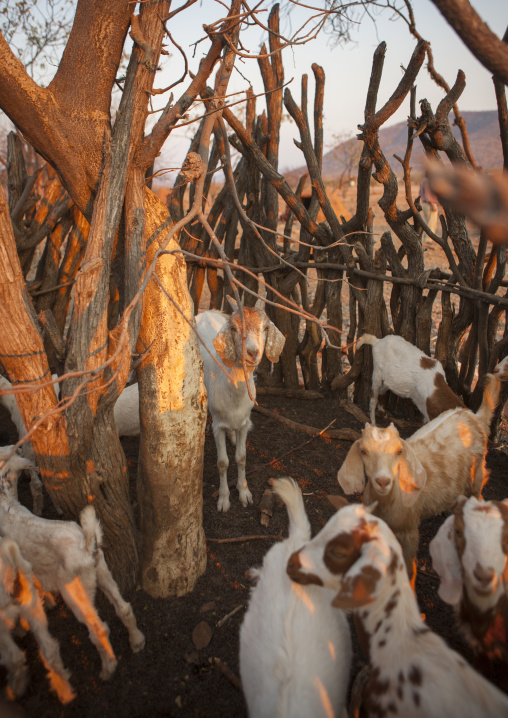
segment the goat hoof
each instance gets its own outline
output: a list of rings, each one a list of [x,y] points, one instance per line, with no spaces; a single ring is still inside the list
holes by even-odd
[[[108,660],[107,662],[103,663],[102,669],[100,675],[101,680],[107,681],[110,680],[115,672],[117,665],[117,661]]]
[[[252,504],[253,500],[252,495],[249,489],[248,489],[241,492],[239,497],[241,503],[243,507],[247,507],[248,504]]]
[[[141,631],[137,630],[136,631],[130,642],[131,648],[134,653],[139,652],[144,649],[146,641],[145,637]]]
[[[219,495],[219,498],[217,506],[218,511],[228,512],[226,511],[228,511],[230,507],[230,503],[229,496],[221,497]]]
[[[16,697],[20,697],[25,693],[29,678],[28,667],[23,663],[15,668],[9,673],[8,682],[12,691]]]

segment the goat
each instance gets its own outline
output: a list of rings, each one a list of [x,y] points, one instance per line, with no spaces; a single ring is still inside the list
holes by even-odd
[[[114,408],[114,418],[119,436],[127,436],[140,435],[138,384],[133,384],[124,388],[117,401]],[[27,432],[17,404],[16,395],[3,393],[1,390],[8,391],[12,388],[11,383],[4,377],[0,375],[0,401],[9,412],[12,420],[18,432],[18,437],[22,438]],[[22,448],[22,455],[26,458],[35,463],[35,453],[30,441],[25,441]],[[60,395],[59,385],[57,382],[54,386],[57,399]],[[52,378],[58,378],[55,373]]]
[[[333,590],[336,594],[331,605],[344,610],[354,609],[358,636],[369,662],[370,671],[363,693],[362,714],[368,717],[394,715],[424,718],[498,716],[508,716],[508,697],[479,674],[424,623],[405,570],[400,545],[387,525],[359,503],[339,509],[316,537],[291,556],[286,569],[292,580],[305,585],[312,583]]]
[[[277,362],[284,346],[285,338],[261,309],[244,307],[243,311],[245,327],[245,373],[242,364],[242,323],[239,310],[235,301],[228,297],[233,310],[231,316],[211,310],[199,314],[196,319],[198,333],[206,349],[199,345],[204,363],[204,378],[208,396],[208,406],[212,419],[212,426],[217,450],[220,481],[218,510],[226,512],[230,507],[227,471],[229,464],[226,447],[226,432],[236,447],[235,457],[238,468],[237,487],[241,504],[245,506],[253,500],[247,484],[245,473],[246,457],[246,437],[251,426],[250,415],[253,404],[247,388],[246,377],[249,383],[250,394],[254,399],[256,395],[253,372],[262,359],[263,350],[270,362]],[[226,374],[219,367],[225,368]]]
[[[369,334],[364,334],[357,343],[356,351],[366,344],[372,346],[373,364],[372,383],[370,403],[371,424],[375,425],[375,413],[379,395],[389,390],[402,397],[411,399],[423,415],[426,423],[445,411],[458,407],[465,408],[463,403],[447,384],[443,367],[439,361],[431,358],[415,346],[398,335],[388,335],[381,339]]]
[[[135,653],[143,649],[146,640],[138,628],[131,606],[123,599],[106,563],[101,547],[102,532],[92,504],[87,506],[80,513],[80,526],[74,521],[47,520],[35,516],[18,502],[16,485],[19,474],[30,462],[16,454],[0,470],[0,535],[10,537],[17,542],[23,555],[30,563],[37,579],[45,592],[58,592],[78,620],[87,626],[91,642],[96,646],[102,661],[101,679],[108,680],[115,671],[117,662],[108,638],[109,628],[98,616],[94,604],[97,585],[102,590],[115,609],[117,615],[128,630],[131,648]]]
[[[298,586],[290,581],[285,570],[290,555],[305,542],[309,541],[311,532],[300,489],[294,480],[285,478],[272,481],[274,491],[286,503],[290,525],[288,538],[272,547],[267,553],[259,570],[251,570],[250,575],[257,578],[240,631],[240,673],[250,718],[268,718],[272,716],[291,718],[313,718],[339,715],[346,699],[352,652],[349,628],[344,613],[332,609],[333,592],[313,586]]]
[[[438,592],[443,601],[454,606],[459,622],[468,639],[483,658],[489,663],[498,658],[508,664],[508,589],[506,583],[508,572],[508,501],[478,501],[475,497],[468,498],[460,496],[453,514],[445,520],[429,547],[433,565],[441,580]]]
[[[62,703],[68,703],[76,696],[68,682],[70,673],[64,668],[60,654],[58,642],[51,636],[48,630],[47,621],[41,599],[34,584],[31,565],[23,558],[16,542],[8,538],[1,538],[0,543],[0,662],[8,669],[8,684],[14,696],[21,696],[25,691],[28,679],[28,674],[24,652],[17,646],[12,637],[11,632],[19,620],[31,629],[39,645],[41,657],[48,672],[51,687],[57,694]]]
[[[508,355],[498,363],[494,368],[493,373],[498,376],[501,381],[505,381],[508,380]]]
[[[405,442],[392,424],[384,430],[366,425],[359,440],[354,443],[337,475],[338,481],[346,494],[362,491],[366,482],[363,500],[366,505],[378,501],[374,514],[384,519],[401,542],[408,572],[411,576],[419,539],[418,528],[421,520],[451,509],[461,494],[480,496],[483,485],[488,477],[485,465],[486,442],[492,416],[499,397],[500,383],[495,375],[488,374],[482,404],[476,415],[468,409],[455,409],[444,413],[420,429]]]

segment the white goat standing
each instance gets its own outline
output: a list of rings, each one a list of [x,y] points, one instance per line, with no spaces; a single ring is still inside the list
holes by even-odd
[[[135,652],[141,651],[145,644],[145,638],[137,626],[131,605],[123,599],[106,563],[101,547],[102,531],[93,506],[85,506],[80,515],[80,526],[74,521],[47,520],[35,516],[18,502],[16,484],[20,471],[28,467],[29,461],[15,454],[0,470],[0,535],[12,538],[17,542],[24,557],[30,562],[35,575],[45,592],[59,592],[77,619],[87,626],[91,642],[96,646],[102,661],[101,679],[109,679],[115,671],[117,662],[108,638],[109,628],[99,617],[94,606],[96,589],[98,585],[113,605],[117,615],[128,630],[131,648]]]
[[[248,379],[251,396],[255,399],[256,393],[253,372],[262,359],[263,350],[270,362],[277,362],[284,346],[285,338],[261,309],[243,307],[245,330],[245,374],[242,364],[242,322],[236,302],[228,297],[234,311],[230,316],[211,310],[199,314],[196,319],[198,334],[213,357],[199,344],[204,363],[204,376],[208,397],[208,405],[212,418],[212,426],[217,449],[220,480],[218,511],[228,511],[230,504],[227,471],[229,464],[226,446],[226,432],[236,447],[235,457],[238,468],[237,487],[241,504],[245,506],[253,501],[245,476],[247,434],[251,426],[250,415],[254,403],[249,396],[245,375]],[[222,366],[232,379],[227,377],[217,364]]]
[[[369,661],[370,673],[364,688],[362,714],[370,718],[389,715],[422,718],[458,717],[462,718],[501,717],[508,715],[508,697],[470,667],[462,656],[453,651],[424,623],[405,570],[400,545],[389,527],[361,504],[353,504],[339,510],[315,538],[290,557],[287,570],[293,580],[303,584],[314,583],[336,591],[333,605],[344,610],[355,609],[355,619],[362,648]]]
[[[48,630],[47,621],[41,599],[34,585],[31,566],[23,557],[16,542],[9,538],[1,538],[0,543],[0,663],[8,669],[8,684],[13,694],[18,697],[24,693],[28,679],[28,674],[24,652],[17,646],[10,633],[20,619],[32,630],[40,649],[40,654],[48,673],[51,687],[57,694],[62,703],[67,703],[74,698],[74,693],[68,682],[70,673],[64,668],[60,654],[58,642],[51,636]]]
[[[444,369],[439,361],[431,358],[418,348],[398,335],[388,335],[381,339],[369,334],[364,334],[356,344],[356,352],[364,345],[372,346],[373,364],[372,383],[370,405],[371,423],[375,425],[375,414],[379,396],[390,390],[399,396],[412,399],[424,417],[425,423],[433,419],[443,412],[456,407],[465,408],[463,403],[446,382]]]
[[[490,661],[499,657],[508,665],[508,501],[479,501],[475,498],[460,497],[453,514],[445,520],[429,547],[433,565],[442,580],[438,592],[442,600],[454,606],[460,624],[469,640],[479,652]]]
[[[461,494],[480,496],[482,487],[488,475],[485,466],[486,442],[493,413],[499,397],[500,383],[495,375],[488,374],[482,404],[476,415],[468,409],[454,409],[442,414],[419,430],[405,442],[393,425],[383,429],[367,425],[360,439],[354,443],[337,475],[338,481],[346,494],[362,491],[365,487],[363,501],[367,506],[377,500],[375,513],[387,523],[401,541],[408,573],[412,574],[419,538],[418,528],[421,520],[452,509]]]
[[[311,532],[300,489],[291,478],[273,480],[274,490],[286,504],[290,525],[288,538],[272,547],[267,553],[259,570],[251,570],[251,576],[257,578],[240,631],[240,673],[250,718],[313,718],[339,716],[343,707],[347,693],[351,661],[351,639],[345,614],[332,608],[333,592],[310,585],[298,586],[290,581],[286,572],[286,565],[290,555],[310,538]]]

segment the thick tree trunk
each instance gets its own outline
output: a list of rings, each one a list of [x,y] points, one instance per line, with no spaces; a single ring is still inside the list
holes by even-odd
[[[138,347],[140,352],[149,346],[159,361],[153,362],[149,354],[139,367],[141,437],[138,485],[142,541],[140,549],[142,586],[153,596],[182,595],[190,591],[206,567],[205,537],[202,527],[202,472],[207,403],[202,372],[202,362],[195,333],[153,278],[147,286]],[[187,290],[185,261],[177,255],[162,255],[157,264],[157,276],[169,296],[175,301],[189,321],[193,321],[192,303]],[[169,219],[167,210],[153,193],[147,191],[145,205],[147,234],[154,239],[147,248],[147,261],[151,260],[165,234],[156,230]],[[179,248],[173,238],[167,248],[168,252]]]

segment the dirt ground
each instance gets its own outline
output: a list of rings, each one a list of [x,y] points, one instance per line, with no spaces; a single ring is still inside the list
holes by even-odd
[[[276,508],[269,529],[260,525],[257,507],[269,478],[290,475],[300,483],[314,533],[323,526],[333,512],[325,494],[341,492],[336,480],[336,473],[350,446],[349,442],[318,438],[301,447],[309,438],[253,411],[253,428],[248,438],[247,470],[257,469],[247,477],[255,503],[245,509],[240,505],[236,489],[232,490],[230,511],[226,514],[218,513],[213,495],[218,487],[215,446],[211,432],[207,432],[203,485],[205,530],[208,541],[208,566],[191,594],[181,598],[153,599],[139,587],[125,598],[131,601],[141,629],[146,634],[146,648],[135,656],[130,650],[126,632],[102,594],[98,595],[99,614],[109,625],[111,642],[119,661],[117,671],[109,683],[99,680],[100,662],[84,627],[77,622],[59,598],[55,609],[48,613],[50,629],[60,642],[63,661],[72,673],[71,682],[78,696],[70,705],[62,707],[50,692],[34,641],[30,634],[18,640],[27,653],[31,678],[26,694],[17,704],[20,716],[75,718],[109,717],[140,718],[157,716],[242,717],[247,715],[242,692],[213,663],[217,657],[238,677],[238,635],[251,589],[244,573],[249,567],[258,565],[274,541],[268,538],[220,545],[211,539],[259,535],[274,536],[287,531],[287,516],[284,508]],[[432,629],[444,637],[450,645],[471,660],[472,654],[456,630],[451,609],[437,597],[438,578],[431,568],[427,546],[445,517],[441,516],[422,525],[416,589],[420,607]],[[286,417],[321,429],[336,418],[334,428],[349,427],[361,430],[359,422],[330,399],[310,401],[262,396],[260,403]],[[489,449],[488,464],[492,474],[484,492],[486,499],[507,497],[508,446],[501,444]],[[198,651],[193,641],[193,631],[203,621],[213,631],[209,644]],[[132,481],[136,473],[138,440],[130,438],[123,441]],[[14,427],[1,415],[0,427],[9,430],[11,442],[15,438]],[[362,659],[356,646],[352,675],[358,670]],[[0,668],[0,685],[5,684],[6,672]],[[291,451],[268,467],[262,465]],[[412,424],[403,434],[411,434],[418,425]],[[232,457],[229,476],[233,476],[236,468]],[[236,609],[235,613],[219,626],[218,623]],[[22,496],[31,499],[24,485]]]

